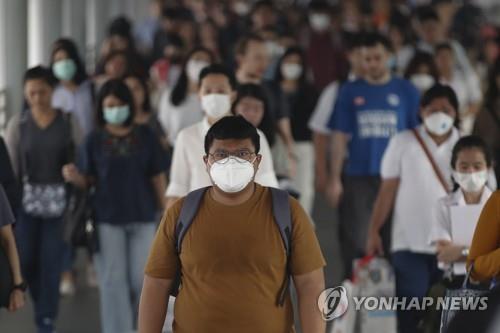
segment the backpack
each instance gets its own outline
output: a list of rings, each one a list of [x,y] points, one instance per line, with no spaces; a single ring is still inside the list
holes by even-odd
[[[282,285],[277,296],[276,305],[280,307],[284,305],[289,288],[291,271],[290,268],[290,262],[292,231],[292,225],[289,198],[289,194],[285,191],[275,188],[269,187],[272,197],[273,216],[280,233],[286,253],[287,258],[286,265],[286,274]],[[177,296],[182,278],[180,260],[181,247],[183,239],[197,214],[201,201],[205,193],[211,186],[195,190],[189,193],[184,200],[182,208],[175,227],[175,246],[179,267],[170,292],[171,296]]]

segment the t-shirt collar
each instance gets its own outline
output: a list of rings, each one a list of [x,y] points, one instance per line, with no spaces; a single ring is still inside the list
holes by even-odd
[[[458,189],[454,194],[454,201],[456,205],[461,206],[465,206],[467,205],[462,189]],[[487,185],[486,185],[483,190],[480,200],[479,205],[484,205],[489,198],[491,196],[492,192]]]

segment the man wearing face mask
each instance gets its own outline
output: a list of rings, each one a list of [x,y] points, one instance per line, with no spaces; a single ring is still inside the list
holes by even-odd
[[[370,226],[366,249],[368,255],[383,254],[383,249],[380,231],[392,210],[392,233],[391,256],[396,278],[396,297],[424,297],[430,286],[441,277],[436,262],[435,248],[430,245],[429,238],[432,227],[438,223],[433,213],[433,209],[439,199],[447,195],[451,189],[451,178],[452,170],[450,164],[453,148],[460,136],[457,129],[458,101],[452,88],[438,84],[427,91],[421,99],[420,115],[424,124],[413,130],[403,131],[392,138],[383,157],[381,168],[382,183],[374,205],[370,220]],[[422,315],[419,311],[401,311],[398,315],[398,324],[400,332],[410,333],[417,332],[417,327]]]
[[[181,269],[181,285],[175,305],[174,331],[179,333],[190,332],[263,332],[293,332],[293,312],[289,295],[285,293],[285,303],[276,302],[285,276],[291,274],[299,296],[299,312],[303,332],[324,332],[326,327],[317,306],[317,298],[324,287],[323,269],[325,262],[311,224],[306,213],[297,201],[287,196],[291,222],[291,251],[287,260],[283,247],[284,242],[276,225],[272,191],[254,182],[254,178],[264,158],[259,152],[260,145],[259,134],[243,117],[224,117],[212,126],[205,137],[204,156],[205,167],[213,185],[208,187],[202,194],[197,211],[180,245],[175,241],[178,228],[176,224],[184,204],[188,204],[188,199],[178,200],[165,214],[150,253],[146,269],[139,313],[139,333],[160,333],[167,308],[167,296],[171,290],[177,271]]]
[[[349,278],[353,259],[364,256],[368,224],[372,206],[378,192],[380,183],[380,165],[384,152],[391,137],[401,131],[415,127],[418,123],[418,108],[419,94],[415,87],[407,80],[391,76],[388,63],[391,53],[391,47],[388,39],[378,34],[372,33],[364,36],[360,50],[361,54],[361,62],[364,69],[364,77],[346,83],[341,87],[333,113],[328,125],[333,132],[330,180],[327,186],[327,194],[333,206],[339,208],[341,249],[345,267],[345,276]]]
[[[166,194],[167,198],[167,205],[171,205],[175,200],[198,188],[211,185],[210,178],[205,171],[205,165],[199,156],[203,155],[202,146],[203,139],[211,125],[220,119],[230,114],[231,104],[235,97],[235,79],[231,72],[221,65],[215,64],[204,68],[201,72],[199,82],[199,93],[202,108],[206,116],[202,121],[180,131],[177,137],[172,162],[169,184]],[[268,144],[263,134],[259,133],[261,138],[262,154],[265,159],[256,175],[255,181],[264,186],[277,187],[278,185],[272,163],[272,158]]]

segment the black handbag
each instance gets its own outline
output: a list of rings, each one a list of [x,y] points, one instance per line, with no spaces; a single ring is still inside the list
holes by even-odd
[[[65,227],[63,237],[65,242],[72,245],[74,247],[82,247],[87,249],[92,254],[98,252],[99,246],[97,231],[92,202],[94,191],[94,189],[84,190],[74,187],[72,187],[67,209],[64,217],[65,223]]]
[[[11,293],[13,285],[13,281],[12,274],[8,258],[5,251],[0,244],[0,307],[8,307]]]

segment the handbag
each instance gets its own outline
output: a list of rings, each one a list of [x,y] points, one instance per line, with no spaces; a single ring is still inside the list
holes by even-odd
[[[445,298],[474,298],[481,297],[489,293],[495,283],[493,280],[488,289],[479,287],[473,288],[470,286],[469,281],[470,276],[473,269],[473,262],[467,272],[462,285],[460,289],[447,289],[446,291]],[[453,319],[461,310],[449,309],[443,309],[441,316],[441,323],[440,332],[447,332],[448,327]]]
[[[66,211],[64,216],[65,226],[63,234],[63,238],[66,243],[70,244],[74,247],[82,247],[87,249],[91,254],[98,252],[99,246],[97,230],[92,202],[94,192],[93,188],[86,190],[84,190],[74,187],[73,186]]]

